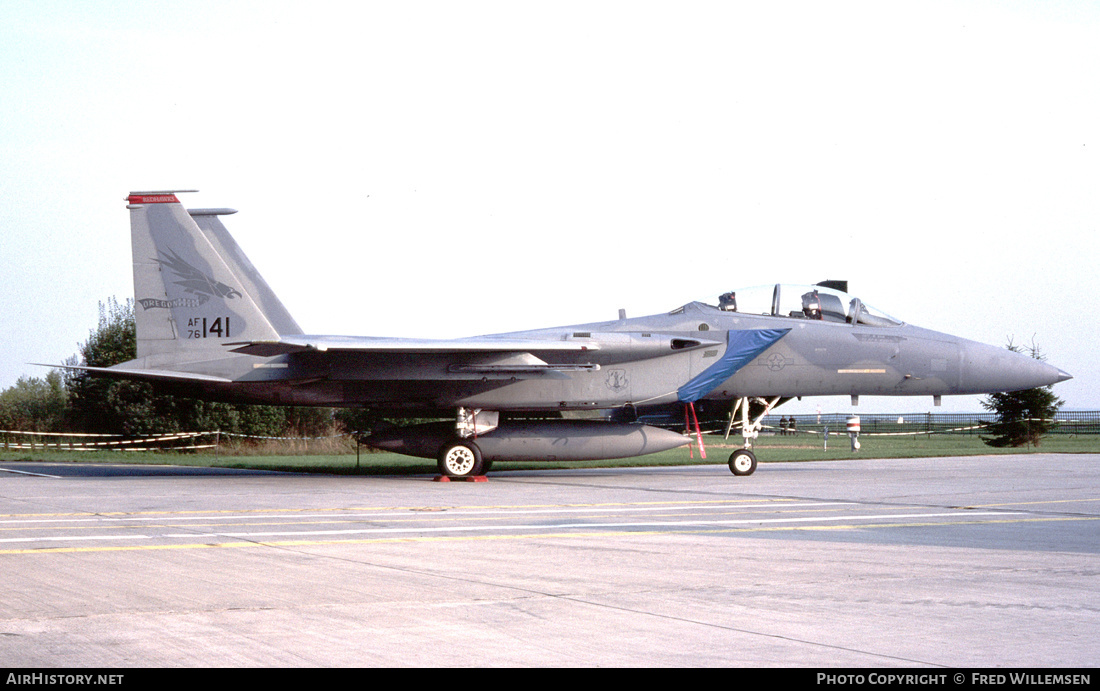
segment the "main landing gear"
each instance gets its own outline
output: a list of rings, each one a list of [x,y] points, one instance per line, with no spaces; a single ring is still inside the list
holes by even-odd
[[[451,478],[466,478],[484,475],[490,468],[492,462],[483,460],[482,453],[476,442],[476,435],[493,431],[499,424],[499,413],[495,411],[483,411],[479,409],[458,408],[456,415],[456,438],[446,443],[440,448],[437,459],[441,475]]]

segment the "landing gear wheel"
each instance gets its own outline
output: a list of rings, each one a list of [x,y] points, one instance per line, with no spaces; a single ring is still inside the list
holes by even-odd
[[[747,476],[752,474],[757,468],[757,460],[754,454],[747,449],[738,449],[731,454],[728,464],[731,472],[736,476]]]
[[[462,441],[456,441],[444,445],[439,452],[438,461],[439,470],[444,476],[460,478],[477,476],[484,474],[484,464],[480,450],[474,442]]]

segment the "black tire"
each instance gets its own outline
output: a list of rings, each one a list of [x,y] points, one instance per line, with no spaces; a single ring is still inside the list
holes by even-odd
[[[480,450],[475,443],[467,441],[456,441],[444,445],[440,450],[438,457],[438,466],[441,474],[450,477],[460,478],[477,476],[484,474],[484,464]]]
[[[729,459],[729,467],[731,472],[736,476],[747,476],[753,474],[757,467],[757,460],[754,454],[747,449],[738,449],[732,453]]]

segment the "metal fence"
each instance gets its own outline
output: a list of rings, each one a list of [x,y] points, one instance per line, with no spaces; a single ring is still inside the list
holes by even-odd
[[[49,433],[0,430],[0,452],[28,450],[52,451],[131,450],[194,450],[216,448],[220,440],[229,437],[290,440],[286,437],[250,437],[214,431],[141,436],[101,435],[73,433]],[[996,415],[989,413],[927,413],[893,414],[859,414],[862,435],[964,434],[969,435],[985,434],[987,425],[996,421]],[[777,415],[773,414],[763,420],[766,433],[779,433],[783,430],[819,434],[826,428],[833,433],[845,433],[849,413]],[[1056,427],[1049,433],[1061,435],[1081,435],[1100,434],[1100,411],[1059,411],[1055,417]],[[306,438],[292,438],[299,441]]]
[[[136,451],[167,450],[192,450],[212,448],[216,445],[217,432],[193,432],[147,435],[126,435],[34,432],[7,430],[0,430],[0,451],[91,451],[114,450]]]
[[[993,413],[931,413],[889,414],[875,413],[871,414],[859,414],[861,434],[979,434],[986,433],[985,427],[997,421]],[[1080,435],[1085,434],[1100,434],[1100,411],[1059,411],[1054,419],[1057,424],[1050,434]],[[849,414],[816,414],[789,415],[788,420],[794,418],[796,431],[820,432],[827,426],[831,432],[844,432]],[[770,427],[779,429],[782,416],[773,414],[765,421]]]
[[[105,450],[138,451],[194,451],[202,449],[216,449],[230,439],[258,442],[275,441],[307,442],[349,437],[351,433],[320,437],[280,437],[249,435],[224,432],[218,430],[144,435],[33,432],[9,430],[0,430],[0,451],[101,451]]]

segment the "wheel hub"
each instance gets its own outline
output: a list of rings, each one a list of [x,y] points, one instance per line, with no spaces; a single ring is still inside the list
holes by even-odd
[[[465,475],[471,471],[476,461],[473,452],[469,448],[462,446],[455,446],[447,452],[444,459],[444,463],[448,471],[457,476]]]

